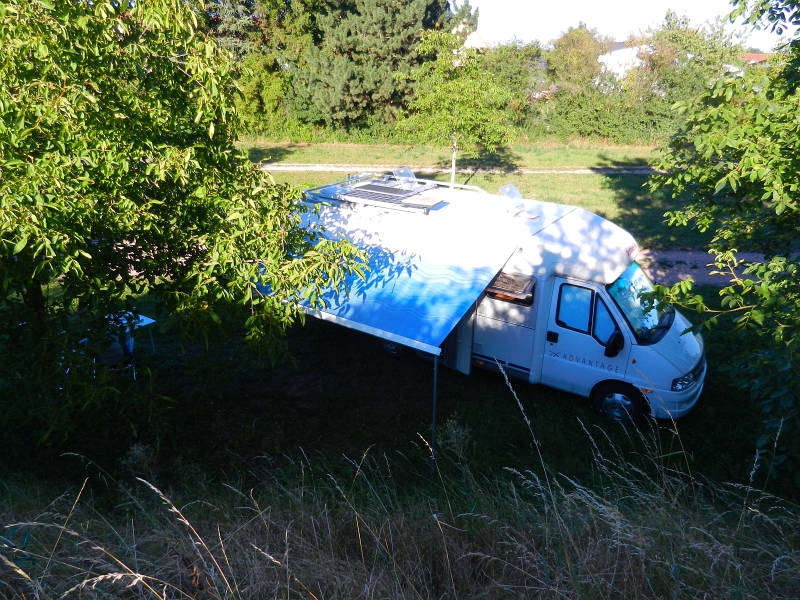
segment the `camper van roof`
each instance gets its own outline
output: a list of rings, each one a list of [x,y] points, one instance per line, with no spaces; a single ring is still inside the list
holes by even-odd
[[[401,176],[366,174],[306,191],[306,199],[319,210],[307,213],[306,226],[324,226],[326,237],[348,239],[368,254],[370,270],[364,282],[354,278],[349,282],[349,298],[329,293],[324,296],[325,309],[306,309],[310,314],[437,355],[445,338],[501,270],[536,275],[540,280],[555,274],[605,283],[615,280],[635,256],[636,244],[628,233],[603,218],[577,207],[491,195],[474,186],[451,186],[434,181],[418,180],[401,172]]]

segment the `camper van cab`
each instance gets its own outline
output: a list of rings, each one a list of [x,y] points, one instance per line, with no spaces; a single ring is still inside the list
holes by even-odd
[[[473,325],[473,362],[481,367],[496,368],[498,362],[508,374],[592,398],[597,409],[616,420],[639,420],[647,414],[657,418],[679,418],[690,411],[701,393],[706,370],[702,336],[683,332],[692,325],[671,305],[664,304],[643,312],[638,294],[654,289],[647,276],[636,262],[632,262],[612,283],[560,276],[537,279],[512,266],[498,276],[501,281],[523,282],[532,290],[521,299],[491,286],[478,303]]]
[[[314,217],[330,235],[347,237],[370,255],[371,272],[364,283],[354,281],[348,297],[331,298],[323,310],[309,309],[308,313],[377,335],[390,352],[406,347],[441,356],[445,365],[469,375],[473,366],[502,370],[510,375],[591,398],[597,409],[614,420],[636,422],[647,416],[666,419],[678,418],[691,411],[702,391],[706,372],[703,338],[688,330],[692,324],[669,303],[644,307],[639,294],[653,290],[653,284],[635,260],[639,247],[630,234],[605,219],[580,208],[523,199],[514,186],[501,187],[501,195],[492,195],[471,186],[453,186],[416,179],[406,168],[391,175],[363,175],[306,192],[307,199],[318,206]]]

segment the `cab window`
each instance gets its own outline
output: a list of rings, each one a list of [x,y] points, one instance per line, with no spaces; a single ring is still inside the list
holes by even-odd
[[[590,334],[603,346],[607,344],[612,334],[618,327],[606,305],[599,295],[591,289],[569,284],[562,284],[559,293],[556,321],[559,326],[583,333]]]
[[[570,329],[584,333],[588,333],[591,315],[593,293],[590,289],[563,283],[560,289],[557,313],[556,318],[558,325]]]
[[[594,313],[593,336],[599,343],[605,346],[608,342],[611,335],[617,328],[616,324],[602,299],[595,293],[595,308]]]

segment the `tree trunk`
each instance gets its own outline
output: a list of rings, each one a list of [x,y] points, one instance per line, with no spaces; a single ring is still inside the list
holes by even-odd
[[[452,154],[451,169],[451,179],[450,183],[452,189],[455,183],[456,169],[457,142],[455,136],[453,138]]]
[[[45,312],[47,309],[47,302],[42,291],[42,287],[38,279],[34,278],[27,282],[23,291],[22,296],[26,304],[33,312],[37,316],[36,318],[44,322],[45,318]]]

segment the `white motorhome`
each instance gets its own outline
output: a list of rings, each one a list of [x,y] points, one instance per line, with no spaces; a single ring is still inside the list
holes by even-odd
[[[307,218],[309,226],[323,226],[328,237],[349,239],[366,252],[371,266],[366,280],[352,279],[348,294],[327,294],[322,307],[306,309],[309,314],[375,335],[391,353],[407,348],[443,358],[444,364],[469,375],[472,366],[498,369],[498,364],[507,374],[592,398],[597,410],[618,421],[637,421],[648,415],[658,418],[678,418],[691,411],[702,391],[707,368],[702,336],[687,331],[692,325],[673,307],[662,303],[645,312],[638,295],[654,287],[636,260],[638,245],[630,234],[604,218],[577,207],[523,199],[514,186],[504,186],[496,196],[478,188],[417,179],[406,167],[387,175],[364,174],[306,191],[306,201],[315,206]]]

